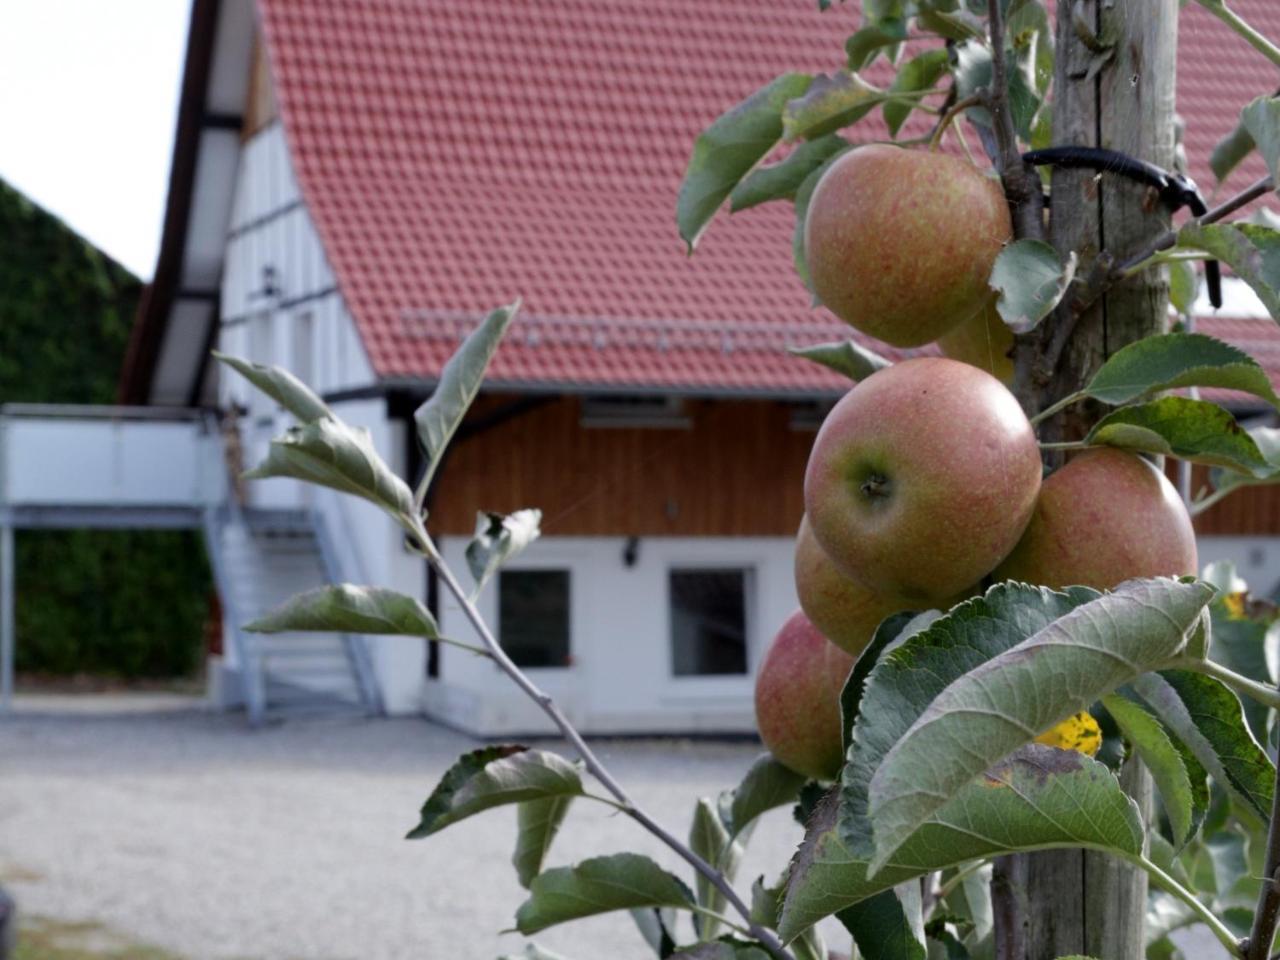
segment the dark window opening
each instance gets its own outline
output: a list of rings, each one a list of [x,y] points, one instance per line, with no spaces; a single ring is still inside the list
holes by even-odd
[[[568,570],[510,570],[500,572],[498,585],[499,621],[499,637],[503,648],[519,667],[566,667],[570,665],[570,574]]]
[[[747,673],[746,571],[741,569],[701,569],[697,570],[673,570],[670,574],[670,601],[673,671],[676,676],[728,675]]]

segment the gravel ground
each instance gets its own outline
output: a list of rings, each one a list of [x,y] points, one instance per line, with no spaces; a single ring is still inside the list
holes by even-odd
[[[515,830],[513,809],[491,810],[417,843],[402,840],[423,800],[455,757],[477,742],[419,719],[295,721],[252,733],[241,716],[208,712],[194,698],[141,696],[19,698],[18,712],[0,723],[0,878],[28,915],[91,923],[194,960],[400,960],[487,960],[523,949],[518,934],[503,934],[524,894],[509,865]],[[759,748],[745,743],[627,740],[600,742],[598,751],[640,803],[677,834],[687,832],[693,799],[735,784]],[[580,800],[551,853],[554,865],[629,849],[649,854],[684,876],[688,869],[628,820]],[[625,917],[613,914],[547,931],[536,942],[578,959],[643,960],[652,956]],[[786,809],[762,818],[740,873],[743,887],[762,872],[772,881],[790,857],[801,834]],[[1210,958],[1216,945],[1197,937],[1187,944],[1191,957]],[[833,946],[844,941],[828,926]]]

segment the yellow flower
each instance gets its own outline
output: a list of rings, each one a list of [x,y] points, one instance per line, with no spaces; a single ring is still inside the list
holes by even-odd
[[[1092,757],[1096,755],[1101,745],[1102,740],[1100,727],[1092,715],[1085,710],[1074,715],[1036,738],[1035,742],[1065,750],[1074,750]]]

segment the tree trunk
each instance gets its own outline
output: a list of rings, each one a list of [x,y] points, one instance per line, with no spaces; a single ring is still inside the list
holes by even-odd
[[[1174,105],[1178,0],[1058,0],[1057,52],[1054,111],[1054,144],[1107,147],[1167,168],[1173,167],[1175,146]],[[1047,960],[1077,954],[1112,960],[1141,960],[1144,954],[1145,874],[1105,855],[1078,850],[1025,855],[1023,863],[1005,864],[1005,870],[1023,881],[1021,932],[1026,951],[996,952],[1000,960]],[[1051,241],[1060,252],[1079,254],[1081,275],[1087,275],[1099,251],[1107,250],[1120,261],[1168,227],[1169,218],[1150,189],[1120,177],[1083,170],[1055,170],[1052,178]],[[1168,289],[1159,268],[1116,285],[1080,317],[1040,405],[1079,389],[1109,355],[1130,342],[1166,330]],[[1079,438],[1098,412],[1082,404],[1042,426],[1044,440]],[[1120,780],[1149,821],[1153,790],[1149,774],[1136,759],[1127,762]],[[1044,340],[1066,319],[1066,309],[1050,320]]]

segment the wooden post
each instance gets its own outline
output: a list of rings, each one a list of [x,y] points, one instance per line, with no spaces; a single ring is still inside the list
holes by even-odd
[[[1175,136],[1174,114],[1178,0],[1059,0],[1054,111],[1054,144],[1107,147],[1170,169],[1174,164]],[[1105,855],[1078,850],[1027,855],[1017,874],[1025,879],[1025,960],[1042,960],[1077,954],[1116,960],[1141,960],[1144,954],[1144,923],[1147,889],[1146,875]],[[1077,251],[1083,276],[1103,249],[1120,260],[1137,251],[1170,224],[1151,189],[1119,177],[1085,170],[1056,170],[1052,176],[1051,241],[1060,252]],[[1109,355],[1129,342],[1166,330],[1168,289],[1158,268],[1116,285],[1079,317],[1041,404],[1077,390]],[[1044,425],[1043,439],[1076,439],[1098,412],[1082,405]],[[1120,779],[1149,822],[1152,803],[1151,777],[1139,761],[1129,761]],[[1051,320],[1044,333],[1046,343],[1065,318],[1065,310]],[[1000,960],[1024,960],[1011,952]]]

